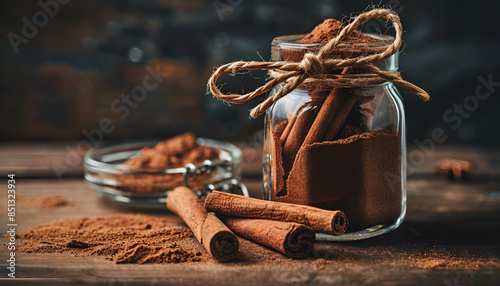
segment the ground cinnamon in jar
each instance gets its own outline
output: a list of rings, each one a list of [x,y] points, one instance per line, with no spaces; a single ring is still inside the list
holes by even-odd
[[[297,109],[287,115],[287,119],[273,127],[271,143],[273,182],[272,200],[284,202],[308,205],[331,210],[342,210],[350,220],[349,232],[380,224],[390,224],[398,218],[401,212],[401,135],[390,127],[372,129],[373,113],[380,103],[381,97],[371,94],[363,94],[353,88],[343,88],[331,87],[320,79],[298,87],[307,90],[310,100]],[[287,61],[301,61],[305,53],[317,50],[325,43],[336,37],[343,28],[341,22],[329,18],[296,43],[311,44],[307,49],[298,49],[292,48],[283,50],[282,58]],[[344,38],[331,57],[347,57],[380,52],[380,40],[359,32],[355,31]],[[345,68],[337,73],[344,75],[362,74],[363,70]]]
[[[341,22],[335,19],[326,19],[325,21],[317,26],[309,33],[302,38],[296,41],[296,43],[311,44],[311,46],[307,49],[295,49],[293,48],[283,51],[284,55],[283,56],[284,60],[291,61],[300,62],[306,52],[317,52],[321,46],[317,44],[325,44],[337,36],[344,27]],[[346,35],[342,40],[342,44],[340,44],[338,49],[336,49],[333,55],[335,56],[344,57],[362,54],[366,52],[368,48],[372,49],[372,52],[381,50],[381,46],[377,44],[380,40],[366,35],[359,31],[355,30],[350,34]],[[359,49],[361,47],[364,49]]]

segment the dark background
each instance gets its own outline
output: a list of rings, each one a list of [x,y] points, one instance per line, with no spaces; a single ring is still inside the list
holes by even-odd
[[[228,106],[206,94],[206,83],[215,65],[237,60],[269,60],[271,39],[280,35],[306,33],[326,18],[348,19],[350,15],[369,9],[371,1],[346,1],[318,0],[312,1],[218,0],[212,1],[190,0],[128,0],[74,1],[58,5],[59,11],[26,43],[20,44],[16,54],[8,38],[9,32],[22,36],[22,16],[33,22],[33,15],[42,10],[37,1],[2,1],[0,9],[0,139],[4,141],[21,140],[52,140],[85,139],[82,132],[100,128],[99,123],[104,117],[117,127],[103,139],[164,138],[189,130],[200,136],[230,140],[246,140],[263,128],[263,118],[249,119],[248,110],[258,103],[258,99],[242,105]],[[461,104],[467,96],[474,96],[479,76],[500,81],[498,53],[500,49],[498,15],[499,1],[423,1],[391,0],[374,3],[381,7],[390,7],[400,15],[404,29],[404,47],[400,59],[400,70],[404,78],[428,91],[434,99],[425,104],[415,96],[400,89],[405,101],[409,143],[429,138],[436,127],[442,127],[448,136],[446,143],[497,146],[500,142],[500,86],[488,99],[479,101],[477,108],[465,117],[456,130],[451,128],[454,122],[446,122],[442,115],[455,104]],[[141,83],[147,67],[158,67],[168,74],[164,81],[133,108],[128,116],[111,108],[112,103]],[[224,86],[224,91],[242,92],[250,90],[263,83],[264,73],[254,73],[253,76],[243,75]],[[374,22],[361,29],[366,32],[387,32],[382,22]]]

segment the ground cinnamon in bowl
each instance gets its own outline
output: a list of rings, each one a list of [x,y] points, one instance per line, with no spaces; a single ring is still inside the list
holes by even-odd
[[[198,138],[191,133],[185,133],[164,141],[149,141],[110,143],[93,148],[84,157],[85,182],[102,196],[107,199],[133,207],[142,208],[164,208],[165,200],[171,190],[179,186],[187,186],[199,192],[200,194],[211,188],[215,189],[219,188],[236,192],[244,190],[244,186],[239,183],[241,172],[241,150],[232,144],[225,142],[202,138]]]
[[[192,133],[185,133],[172,138],[158,143],[152,147],[144,147],[139,154],[123,162],[124,165],[137,167],[137,170],[151,171],[178,168],[190,163],[196,166],[207,160],[214,160],[219,158],[219,151],[212,147],[198,144],[197,139]],[[184,175],[180,174],[146,175],[132,175],[115,177],[117,181],[121,182],[126,186],[122,190],[138,192],[152,192],[156,190],[170,190],[184,183]],[[190,181],[193,187],[197,189],[202,189],[211,176],[201,175]]]

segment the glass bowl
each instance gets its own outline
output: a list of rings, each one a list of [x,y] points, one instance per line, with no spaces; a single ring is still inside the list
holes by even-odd
[[[196,165],[189,163],[182,167],[166,169],[136,167],[122,164],[127,160],[139,154],[142,148],[155,146],[160,141],[143,141],[107,144],[93,148],[84,157],[84,181],[100,195],[106,199],[133,207],[146,208],[165,208],[166,198],[171,190],[178,186],[187,186],[193,189],[198,196],[203,199],[206,194],[214,190],[236,193],[248,196],[248,192],[245,186],[240,182],[241,176],[241,160],[242,154],[240,149],[232,144],[225,142],[202,138],[198,138],[197,143],[201,146],[206,146],[214,148],[219,151],[219,157],[214,160],[205,160],[202,164]],[[147,178],[147,183],[143,180]]]

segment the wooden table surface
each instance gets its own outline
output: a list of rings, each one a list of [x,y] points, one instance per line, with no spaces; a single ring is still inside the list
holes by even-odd
[[[76,257],[59,254],[32,254],[16,253],[16,280],[7,279],[6,261],[8,254],[5,237],[0,248],[0,285],[33,285],[78,285],[84,283],[103,285],[155,285],[168,284],[195,285],[272,285],[297,284],[318,285],[329,284],[352,285],[500,285],[500,150],[457,147],[440,147],[417,166],[408,179],[408,209],[405,221],[398,229],[388,234],[363,241],[331,243],[319,242],[311,256],[303,260],[294,260],[262,261],[211,264],[203,263],[158,264],[139,265],[135,264],[117,264],[100,258]],[[75,205],[51,209],[41,209],[19,204],[15,212],[19,231],[35,225],[62,218],[95,217],[137,211],[109,203],[100,197],[82,181],[80,168],[71,169],[60,179],[56,178],[51,164],[55,162],[67,163],[65,147],[74,143],[30,144],[5,143],[0,145],[0,167],[2,190],[0,203],[3,207],[0,223],[1,235],[7,232],[7,173],[16,173],[16,193],[25,197],[58,196],[73,201]],[[476,167],[475,172],[468,181],[449,181],[432,174],[432,165],[441,158],[459,158],[473,161]],[[260,154],[258,150],[245,150],[244,171],[244,183],[248,186],[252,196],[260,196],[261,187],[260,170]],[[455,261],[470,262],[463,264],[447,264],[446,259],[451,258]],[[149,214],[160,216],[174,216],[164,211]]]

